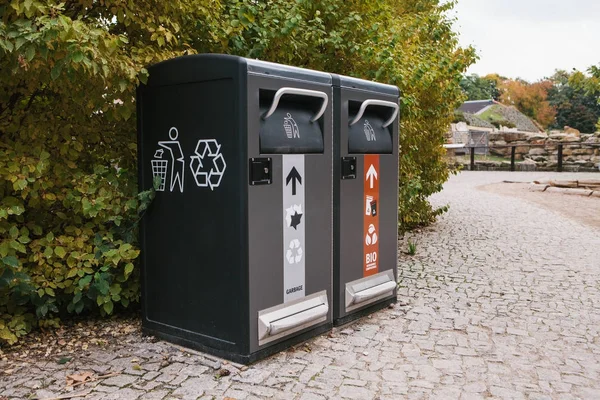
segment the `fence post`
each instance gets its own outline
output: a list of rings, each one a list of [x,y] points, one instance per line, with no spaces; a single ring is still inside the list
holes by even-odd
[[[512,146],[511,149],[511,171],[515,171],[515,158],[516,146]]]
[[[475,147],[471,147],[470,150],[470,170],[473,171],[475,170]]]
[[[558,144],[558,153],[557,170],[558,172],[562,172],[563,168],[563,144]]]

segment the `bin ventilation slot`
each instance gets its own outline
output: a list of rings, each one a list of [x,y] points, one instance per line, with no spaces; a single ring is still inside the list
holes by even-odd
[[[258,331],[259,346],[269,341],[274,340],[318,323],[325,321],[329,308],[327,297],[325,291],[287,303],[259,312],[258,327]]]
[[[346,310],[348,311],[374,302],[393,295],[395,289],[397,285],[392,270],[390,270],[369,277],[360,279],[346,284]]]

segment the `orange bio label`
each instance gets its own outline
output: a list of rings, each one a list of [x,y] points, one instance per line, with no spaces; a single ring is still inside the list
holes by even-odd
[[[379,181],[380,177],[379,160],[379,155],[364,155],[364,165],[363,182],[364,186],[363,205],[362,209],[364,222],[363,243],[363,273],[364,277],[378,273],[379,231]]]

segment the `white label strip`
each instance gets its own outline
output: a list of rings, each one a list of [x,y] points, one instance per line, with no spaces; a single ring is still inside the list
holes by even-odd
[[[283,249],[284,281],[284,303],[305,296],[305,260],[306,256],[305,237],[306,210],[305,205],[305,184],[304,155],[282,155],[283,175]]]

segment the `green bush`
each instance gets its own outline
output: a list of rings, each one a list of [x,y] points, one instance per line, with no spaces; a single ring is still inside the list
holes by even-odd
[[[87,0],[63,3],[11,0],[0,5],[0,164],[0,342],[13,343],[36,326],[56,326],[60,318],[70,314],[89,313],[103,315],[140,303],[139,270],[135,265],[139,252],[136,242],[137,221],[152,197],[154,192],[138,193],[136,180],[135,90],[139,82],[147,78],[146,64],[183,54],[190,47],[175,37],[189,38],[181,28],[211,21],[213,13],[197,2],[183,1],[138,5],[110,0],[93,6]],[[202,28],[197,28],[194,38],[202,39]]]
[[[453,115],[453,118],[452,123],[467,122],[468,122],[465,117],[463,112],[459,111],[455,111]]]
[[[180,0],[161,2],[138,2],[77,0],[72,2],[11,0],[0,5],[0,121],[0,342],[13,343],[36,326],[56,326],[61,318],[80,313],[107,315],[121,309],[138,305],[140,292],[136,225],[154,192],[138,193],[136,180],[135,90],[139,83],[147,81],[147,65],[178,56],[198,52],[230,53],[386,82],[399,86],[402,92],[400,194],[400,230],[431,222],[443,209],[433,209],[426,198],[440,189],[449,174],[444,163],[443,135],[453,117],[453,111],[463,98],[459,84],[463,72],[474,59],[473,49],[460,49],[448,13],[454,2],[408,0],[404,1],[352,2],[341,0],[273,0],[266,2],[227,0]]]
[[[509,128],[514,128],[517,126],[513,123],[505,119],[493,119],[489,122],[498,129],[499,129],[503,126]]]

